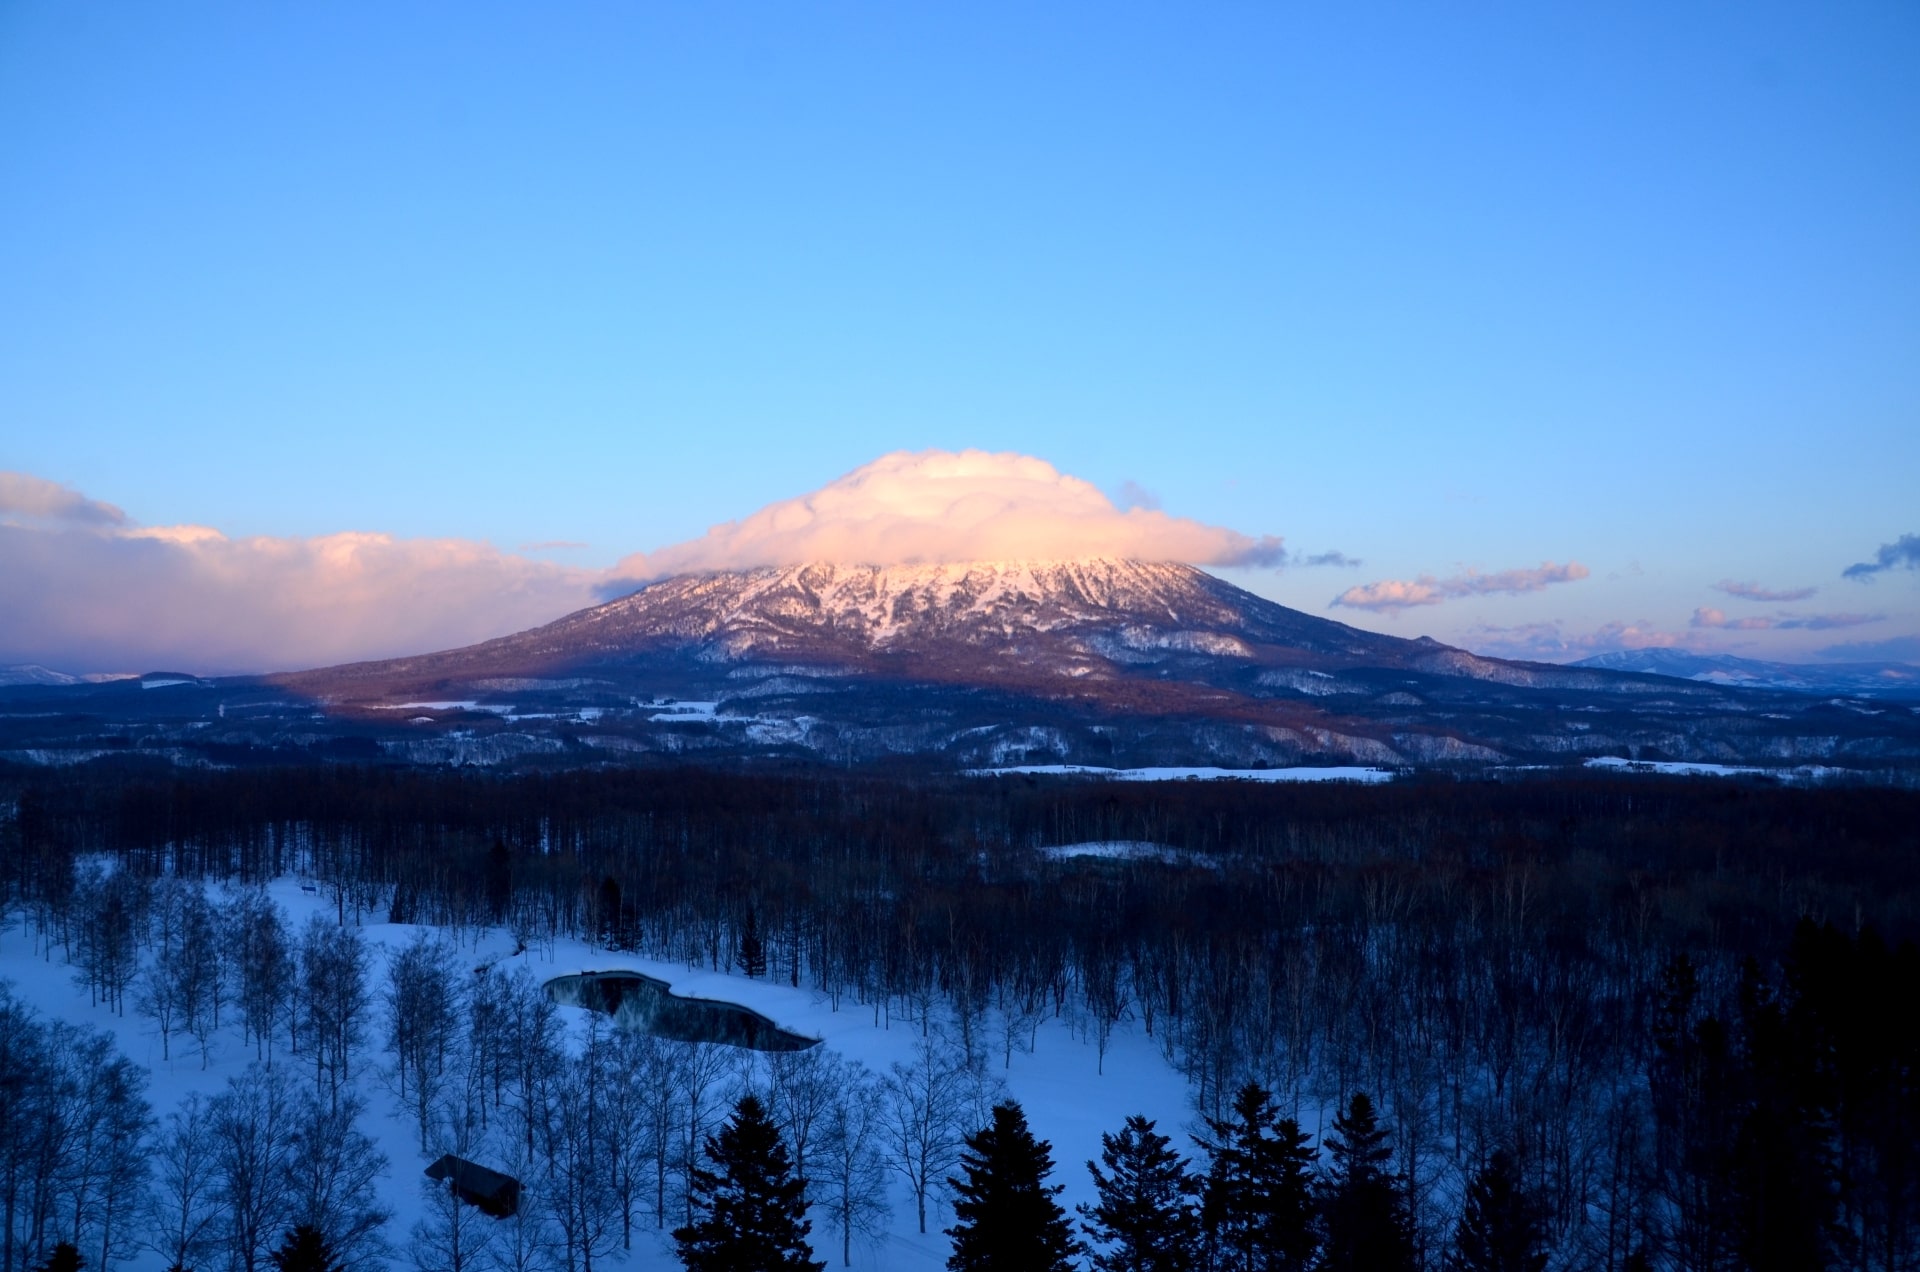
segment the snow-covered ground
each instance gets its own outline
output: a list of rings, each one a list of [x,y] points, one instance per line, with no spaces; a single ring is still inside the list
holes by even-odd
[[[1089,841],[1070,844],[1049,846],[1041,849],[1042,855],[1053,860],[1087,858],[1152,861],[1166,863],[1179,863],[1191,859],[1192,854],[1174,846],[1148,841]]]
[[[1093,1197],[1084,1162],[1098,1156],[1101,1132],[1115,1132],[1132,1112],[1153,1118],[1184,1148],[1191,1115],[1185,1082],[1164,1060],[1157,1046],[1132,1020],[1117,1025],[1103,1066],[1092,1046],[1059,1019],[1043,1023],[1032,1052],[1014,1051],[1008,1068],[990,1041],[989,1070],[1025,1108],[1036,1134],[1051,1141],[1066,1207]],[[669,983],[676,993],[742,1004],[882,1075],[894,1061],[908,1061],[919,1029],[897,1018],[886,1028],[871,1007],[843,998],[840,1011],[809,990],[593,948],[570,939],[514,957],[510,938],[502,929],[460,933],[460,955],[475,965],[494,961],[506,971],[523,962],[542,980],[581,971],[635,970]],[[149,1071],[152,1110],[161,1119],[192,1092],[216,1094],[253,1059],[253,1048],[243,1043],[237,1021],[217,1035],[205,1068],[190,1039],[176,1034],[168,1061],[152,1024],[129,1007],[124,1017],[89,1001],[88,991],[58,954],[35,953],[32,929],[13,914],[0,934],[0,978],[12,983],[16,997],[44,1015],[103,1028],[114,1037],[122,1053]],[[408,1267],[405,1246],[422,1204],[419,1183],[425,1164],[414,1125],[388,1089],[369,1072],[358,1084],[369,1105],[360,1127],[390,1161],[382,1199],[395,1211],[385,1233],[396,1252],[394,1268]],[[943,1268],[950,1242],[937,1230],[953,1222],[949,1211],[929,1215],[929,1234],[917,1234],[911,1194],[895,1179],[891,1230],[879,1245],[854,1248],[853,1266],[875,1269]],[[361,928],[373,952],[370,990],[377,1003],[391,953],[409,944],[422,927],[376,922],[370,916]],[[333,914],[332,901],[287,878],[268,889],[297,932],[314,913]],[[623,1265],[644,1272],[679,1267],[667,1239],[649,1230]],[[818,1257],[841,1267],[837,1240],[818,1215],[812,1232]],[[377,1048],[386,1028],[377,1008],[366,1057],[369,1067],[388,1060]],[[150,1250],[120,1266],[135,1272],[160,1272],[162,1259]],[[559,1008],[574,1035],[582,1031],[588,1014],[581,1008]],[[286,1056],[296,1074],[303,1059]]]
[[[1344,781],[1374,783],[1392,780],[1393,770],[1354,766],[1274,768],[1264,769],[1230,769],[1214,767],[1152,767],[1117,769],[1080,765],[1052,764],[1048,765],[1027,765],[971,770],[972,775],[983,776],[1026,774],[1094,776],[1130,781],[1205,780],[1242,780],[1271,782]]]
[[[1702,762],[1660,761],[1641,761],[1615,757],[1597,757],[1585,760],[1585,767],[1616,772],[1631,772],[1694,776],[1735,776],[1768,775],[1785,780],[1809,781],[1845,774],[1849,770],[1820,766],[1802,766],[1792,769],[1777,769],[1747,766],[1736,766]]]
[[[671,723],[713,720],[719,705],[717,701],[681,701],[665,705],[648,717],[649,721]]]

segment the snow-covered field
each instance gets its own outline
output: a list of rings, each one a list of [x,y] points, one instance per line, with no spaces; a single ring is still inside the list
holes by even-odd
[[[1597,757],[1585,760],[1585,767],[1613,772],[1630,772],[1688,776],[1738,776],[1767,775],[1786,780],[1810,781],[1845,774],[1847,770],[1821,766],[1803,766],[1792,769],[1775,769],[1747,766],[1736,766],[1702,762],[1666,761],[1639,761],[1616,757]]]
[[[1239,780],[1277,782],[1342,781],[1374,783],[1392,780],[1393,770],[1359,766],[1299,767],[1260,769],[1229,769],[1214,767],[1152,767],[1117,769],[1080,765],[1052,764],[1048,765],[1028,765],[972,770],[973,775],[988,776],[1025,774],[1090,776],[1129,781],[1213,780]]]
[[[1067,1208],[1093,1195],[1084,1163],[1098,1155],[1100,1133],[1117,1131],[1128,1114],[1145,1113],[1183,1145],[1191,1117],[1186,1085],[1134,1021],[1118,1025],[1102,1066],[1092,1046],[1060,1020],[1049,1019],[1039,1028],[1032,1052],[1014,1051],[1006,1068],[997,1047],[989,1047],[988,1069],[1024,1107],[1037,1134],[1051,1141]],[[474,965],[493,961],[506,970],[523,963],[543,981],[574,972],[630,969],[668,982],[676,993],[737,1003],[762,1013],[786,1029],[823,1039],[823,1045],[879,1074],[910,1058],[919,1028],[895,1018],[887,1028],[871,1007],[843,999],[839,1011],[808,990],[594,948],[570,939],[514,956],[510,937],[502,930],[460,932],[460,956]],[[0,979],[10,982],[17,998],[43,1015],[105,1029],[125,1055],[152,1075],[148,1098],[161,1119],[191,1093],[217,1094],[254,1059],[235,1022],[216,1035],[205,1067],[191,1041],[176,1033],[169,1061],[150,1022],[129,1006],[124,1017],[89,1001],[89,992],[58,954],[36,953],[33,931],[15,914],[0,934]],[[397,1269],[407,1266],[408,1233],[423,1211],[419,1182],[428,1159],[419,1152],[416,1127],[371,1067],[389,1062],[376,1041],[386,1033],[377,1006],[359,1089],[369,1104],[360,1126],[389,1159],[382,1200],[395,1212],[386,1229]],[[917,1234],[911,1194],[895,1179],[891,1229],[878,1245],[855,1246],[852,1266],[879,1269],[943,1268],[949,1242],[937,1230],[952,1222],[949,1212],[929,1216],[929,1234]],[[377,1005],[390,956],[413,940],[422,927],[368,921],[361,928],[373,954],[370,989]],[[268,889],[296,932],[314,914],[333,914],[331,901],[286,878]],[[667,1238],[648,1230],[622,1266],[647,1270],[679,1267]],[[841,1267],[837,1240],[817,1215],[813,1235],[817,1256]],[[147,1250],[120,1266],[138,1272],[161,1272],[161,1256]],[[572,1038],[584,1032],[587,1011],[561,1006]],[[302,1060],[287,1056],[297,1074]]]

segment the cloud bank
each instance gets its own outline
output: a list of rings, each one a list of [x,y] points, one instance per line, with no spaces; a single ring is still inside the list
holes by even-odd
[[[1813,631],[1842,629],[1881,621],[1885,615],[1850,614],[1846,613],[1806,615],[1751,616],[1731,618],[1718,608],[1698,607],[1693,614],[1689,624],[1696,628],[1745,631],[1770,630],[1808,630]]]
[[[1139,501],[1123,510],[1096,487],[1029,455],[967,451],[892,452],[811,493],[771,504],[748,517],[715,526],[700,538],[623,559],[615,569],[617,580],[630,584],[676,574],[829,561],[875,566],[1003,559],[1062,560],[1092,557],[1129,558],[1219,566],[1279,566],[1287,559],[1279,537],[1253,536],[1166,513]]]
[[[572,568],[461,539],[406,539],[380,533],[234,538],[200,525],[140,527],[120,509],[28,473],[0,473],[0,599],[0,664],[35,663],[77,672],[172,670],[216,674],[290,669],[454,647],[524,629],[669,574],[826,560],[883,565],[1004,558],[1129,557],[1225,566],[1278,566],[1287,559],[1279,537],[1249,536],[1138,504],[1122,509],[1091,484],[1019,454],[929,452],[889,454],[808,495],[779,502],[692,540],[622,560],[611,572]],[[558,540],[525,545],[523,552],[557,551],[576,545]]]
[[[1491,595],[1513,595],[1540,591],[1551,585],[1585,579],[1591,571],[1576,561],[1561,566],[1549,561],[1534,569],[1513,569],[1486,574],[1471,570],[1444,580],[1425,574],[1413,580],[1384,580],[1349,588],[1332,601],[1330,607],[1342,607],[1393,614],[1415,607],[1437,605],[1452,599]]]
[[[0,598],[0,663],[37,663],[73,671],[179,670],[207,674],[278,670],[457,646],[530,626],[592,603],[597,574],[527,560],[460,539],[404,539],[377,533],[350,532],[314,537],[230,537],[200,526],[139,527],[114,507],[35,476],[0,473]]]
[[[1896,568],[1920,569],[1920,535],[1905,534],[1893,543],[1882,545],[1878,550],[1874,561],[1857,563],[1843,570],[1843,577],[1862,582],[1871,582],[1877,574]]]
[[[1755,583],[1724,579],[1714,586],[1719,591],[1738,599],[1772,603],[1788,603],[1807,599],[1814,595],[1817,589],[1812,587],[1784,590],[1772,590]]]
[[[1472,629],[1472,649],[1499,656],[1542,661],[1570,661],[1600,653],[1684,646],[1687,642],[1682,634],[1663,630],[1643,619],[1636,622],[1611,621],[1591,631],[1570,633],[1559,620],[1508,626],[1479,625]]]
[[[98,526],[119,526],[129,523],[126,514],[115,506],[90,499],[70,487],[28,474],[15,472],[0,472],[0,517],[22,518],[35,522],[69,523]]]

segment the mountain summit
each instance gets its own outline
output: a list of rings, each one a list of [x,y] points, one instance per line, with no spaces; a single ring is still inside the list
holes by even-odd
[[[852,759],[904,752],[966,764],[1055,761],[1104,764],[1490,761],[1616,755],[1727,761],[1876,758],[1920,753],[1920,722],[1867,708],[1602,668],[1573,668],[1486,658],[1430,640],[1390,637],[1291,610],[1184,564],[1113,559],[872,566],[819,563],[675,576],[529,631],[450,651],[271,677],[273,684],[325,702],[333,715],[412,725],[408,755],[450,755],[448,736],[468,748],[522,736],[603,751],[793,752]]]

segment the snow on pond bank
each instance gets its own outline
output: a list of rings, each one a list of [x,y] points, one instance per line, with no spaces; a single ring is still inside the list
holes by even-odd
[[[1023,1103],[1036,1134],[1050,1140],[1067,1209],[1094,1196],[1083,1162],[1099,1156],[1101,1132],[1117,1132],[1128,1114],[1144,1113],[1183,1146],[1191,1118],[1187,1086],[1135,1020],[1118,1024],[1102,1068],[1096,1049],[1059,1018],[1040,1023],[1032,1052],[1015,1049],[1007,1066],[994,1036],[987,1048],[985,1073]],[[516,955],[506,931],[442,932],[457,942],[461,966],[526,967],[543,985],[563,975],[630,971],[668,984],[676,996],[736,1004],[883,1076],[894,1062],[909,1062],[921,1032],[917,1023],[879,1017],[874,1008],[843,997],[839,1009],[810,989],[606,949],[568,938]],[[60,954],[36,953],[32,926],[14,912],[0,917],[0,979],[11,983],[15,998],[41,1016],[103,1029],[125,1056],[149,1074],[148,1100],[161,1122],[191,1094],[216,1095],[254,1059],[235,1022],[224,1013],[205,1068],[191,1040],[176,1033],[169,1062],[150,1022],[129,1005],[124,1017],[89,1001],[89,993]],[[357,1088],[368,1104],[357,1125],[389,1160],[379,1198],[395,1212],[383,1232],[394,1249],[393,1272],[412,1267],[406,1254],[410,1230],[423,1211],[420,1181],[430,1158],[420,1152],[416,1125],[376,1069],[386,1067],[384,1009],[375,1006]],[[877,1246],[853,1248],[853,1267],[933,1272],[943,1267],[951,1244],[939,1231],[953,1221],[949,1210],[930,1212],[927,1236],[916,1232],[912,1199],[896,1178],[891,1186],[892,1223]],[[386,923],[366,914],[358,925],[369,946],[369,994],[378,1004],[391,958],[427,927]],[[332,898],[289,879],[270,884],[269,892],[296,935],[312,916],[334,917]],[[654,1272],[678,1268],[668,1238],[647,1228],[631,1253],[604,1266]],[[840,1267],[838,1242],[817,1213],[813,1233],[818,1256]],[[113,1267],[124,1272],[162,1272],[162,1257],[146,1249]],[[592,1014],[585,1007],[558,1007],[576,1048]],[[274,1066],[310,1079],[311,1060],[285,1053],[283,1036]]]
[[[1048,765],[1028,765],[968,770],[969,776],[993,776],[1026,774],[1084,776],[1129,781],[1212,780],[1237,780],[1275,782],[1343,781],[1369,783],[1390,781],[1395,775],[1392,770],[1353,766],[1252,769],[1230,769],[1215,767],[1151,767],[1120,769],[1081,765],[1052,764]]]

